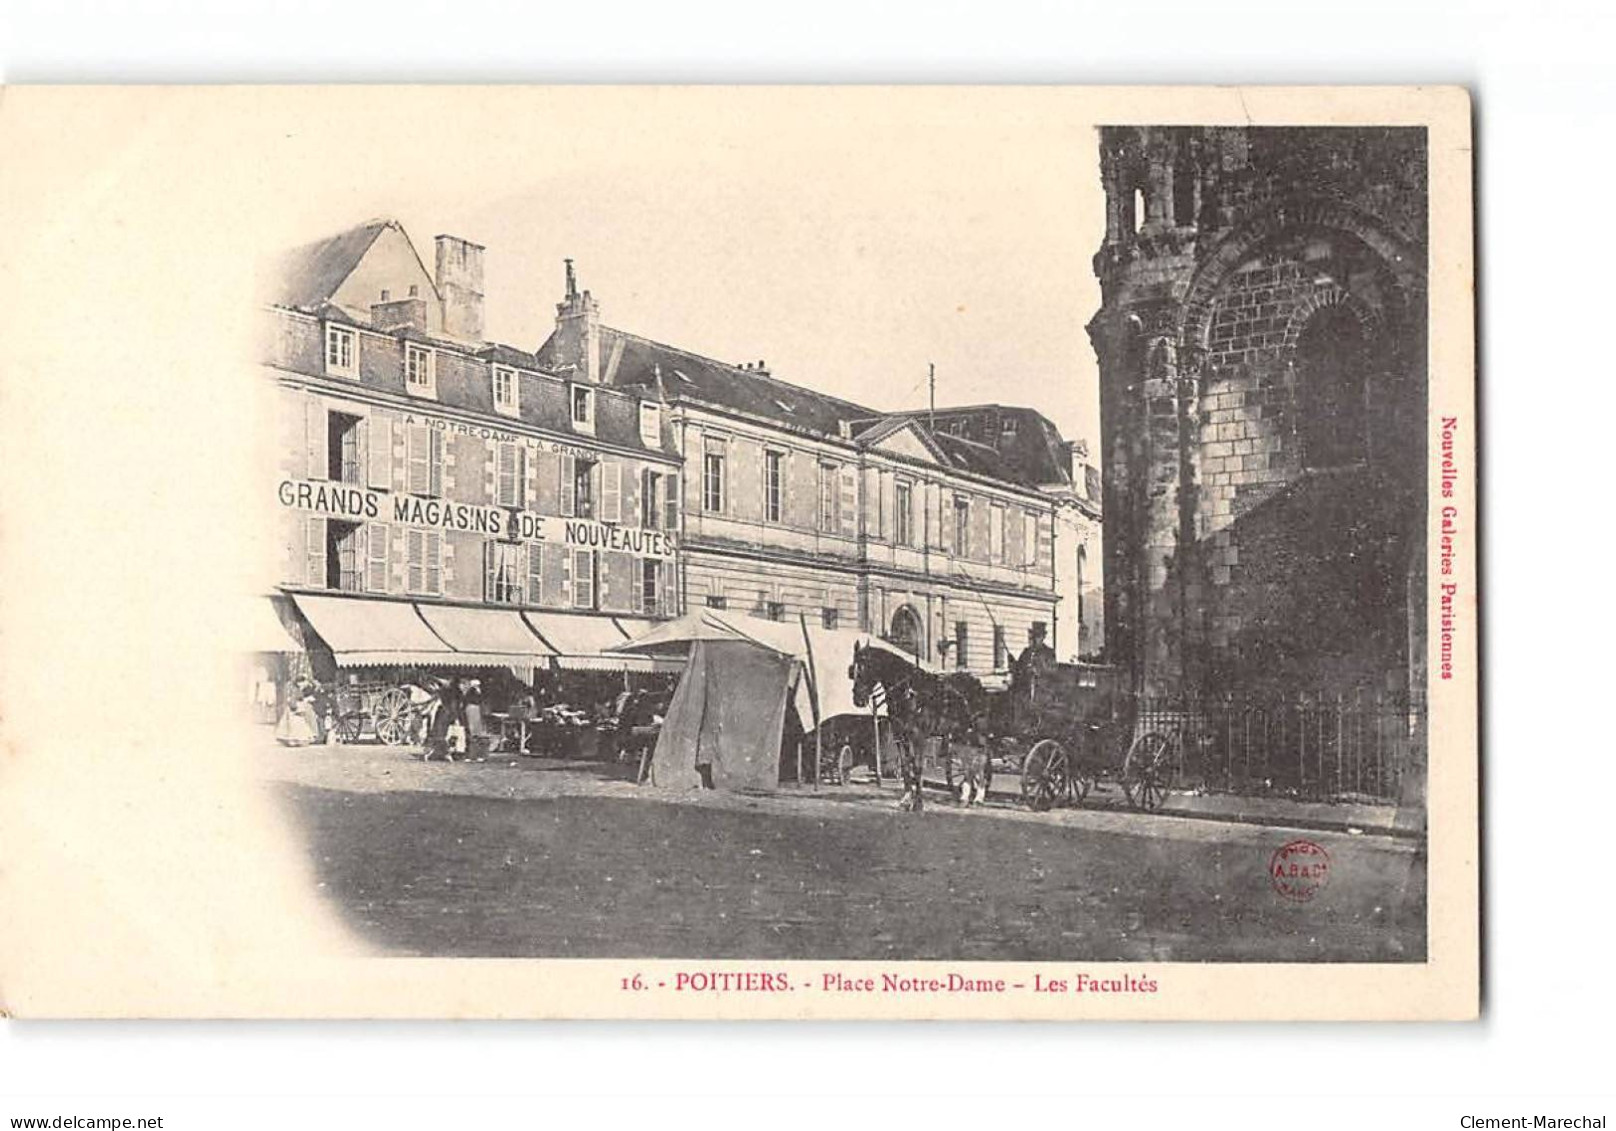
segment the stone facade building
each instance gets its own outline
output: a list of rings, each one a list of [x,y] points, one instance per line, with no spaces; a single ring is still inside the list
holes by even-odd
[[[1104,301],[1089,329],[1100,364],[1107,658],[1130,669],[1140,690],[1156,694],[1359,688],[1398,693],[1423,689],[1425,656],[1426,144],[1423,129],[1110,127],[1100,133],[1107,234],[1094,262]]]
[[[937,410],[935,428],[926,412],[888,414],[777,379],[762,362],[731,365],[603,325],[593,296],[577,290],[570,269],[554,332],[536,354],[540,366],[567,379],[633,393],[666,404],[677,451],[683,456],[681,551],[683,602],[870,632],[899,642],[930,662],[982,672],[1004,671],[1038,625],[1065,656],[1079,652],[1077,562],[1097,538],[1098,506],[1092,477],[1051,423],[1033,410],[994,405]],[[1099,612],[1093,609],[1090,633],[1099,636]],[[1058,618],[1071,608],[1069,629]]]
[[[398,223],[380,219],[288,253],[272,284],[261,362],[279,397],[276,496],[281,554],[279,608],[305,641],[343,668],[413,663],[434,666],[532,665],[535,655],[565,667],[624,666],[601,649],[679,611],[678,490],[681,462],[663,405],[633,389],[609,388],[551,374],[527,351],[485,340],[482,313],[482,247],[451,236],[438,236],[431,273]]]

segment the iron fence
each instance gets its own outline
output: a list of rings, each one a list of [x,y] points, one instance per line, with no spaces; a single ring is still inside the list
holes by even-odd
[[[1159,697],[1141,699],[1136,733],[1153,731],[1178,734],[1178,785],[1240,794],[1278,794],[1314,800],[1400,800],[1406,773],[1423,772],[1426,710],[1419,699],[1359,689],[1348,692],[1299,694],[1285,696]]]

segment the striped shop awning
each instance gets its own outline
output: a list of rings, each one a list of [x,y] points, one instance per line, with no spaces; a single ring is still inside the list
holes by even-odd
[[[557,667],[573,670],[629,671],[646,672],[680,670],[682,663],[656,657],[618,653],[610,650],[630,639],[628,633],[610,617],[596,614],[575,614],[523,612],[524,619],[555,651],[554,663]]]
[[[455,664],[456,652],[427,625],[412,603],[332,595],[296,594],[293,599],[296,606],[333,655],[338,667],[417,665],[474,666]]]

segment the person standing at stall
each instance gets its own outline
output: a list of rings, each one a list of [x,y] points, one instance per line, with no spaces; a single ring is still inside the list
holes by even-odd
[[[448,737],[451,726],[458,722],[464,730],[464,706],[458,680],[450,678],[440,681],[436,696],[437,703],[429,728],[424,759],[429,761],[438,756],[448,761],[454,760]]]

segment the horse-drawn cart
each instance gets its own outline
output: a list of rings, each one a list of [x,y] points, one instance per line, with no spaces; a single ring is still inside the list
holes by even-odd
[[[854,701],[861,705],[879,693],[886,705],[900,759],[908,807],[919,808],[921,782],[927,749],[937,749],[952,791],[958,770],[966,802],[984,797],[995,768],[1019,774],[1022,798],[1031,809],[1044,810],[1065,801],[1081,803],[1101,778],[1119,781],[1131,806],[1153,811],[1162,805],[1178,771],[1181,740],[1188,722],[1184,718],[1141,719],[1120,670],[1101,665],[1057,663],[1034,656],[1018,662],[1007,690],[990,691],[966,672],[933,674],[884,650],[856,649],[850,675],[854,681]]]
[[[1112,778],[1120,783],[1131,806],[1151,811],[1161,807],[1176,776],[1184,719],[1152,719],[1147,726],[1133,709],[1134,697],[1121,686],[1122,673],[1113,668],[1083,664],[1048,664],[1028,667],[1013,684],[1006,700],[1010,737],[1001,740],[1020,750],[1019,768],[1022,797],[1029,807],[1040,811],[1065,801],[1081,804],[1100,779]]]

